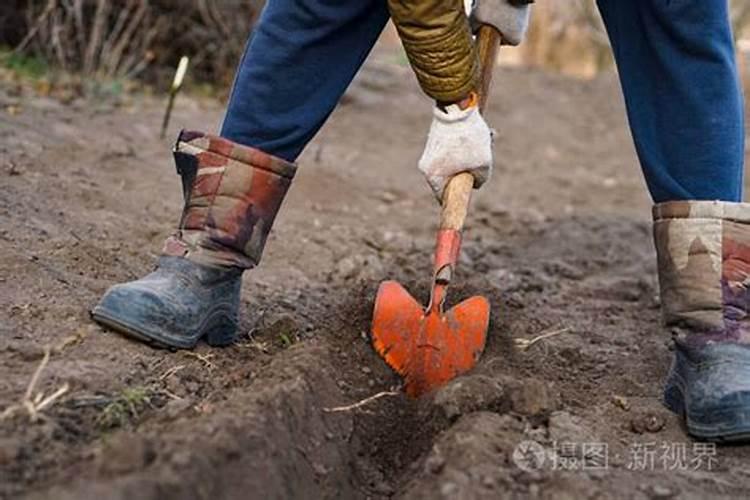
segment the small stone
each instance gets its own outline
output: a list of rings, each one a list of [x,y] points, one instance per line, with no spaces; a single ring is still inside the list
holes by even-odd
[[[663,429],[665,425],[665,421],[663,417],[652,412],[643,412],[636,415],[631,419],[630,424],[631,429],[635,434],[653,433],[657,433]]]
[[[393,203],[398,200],[398,196],[394,193],[389,191],[383,191],[385,192],[381,192],[379,197],[381,201],[382,201],[389,204]]]
[[[643,488],[643,490],[649,498],[657,500],[669,499],[675,497],[678,493],[678,491],[674,490],[669,487],[660,485],[650,485]]]
[[[326,476],[329,472],[329,471],[325,466],[325,465],[318,463],[314,463],[312,467],[315,474],[320,477],[321,476]]]
[[[616,395],[615,394],[612,398],[612,402],[617,406],[625,411],[629,411],[630,409],[630,404],[626,398],[622,396]]]

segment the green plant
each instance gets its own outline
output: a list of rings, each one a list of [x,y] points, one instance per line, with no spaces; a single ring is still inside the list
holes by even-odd
[[[278,334],[281,345],[283,348],[287,348],[291,346],[295,343],[296,343],[296,337],[295,337],[291,335],[286,332],[281,332]]]
[[[34,79],[40,79],[48,73],[49,67],[45,59],[41,57],[33,55],[28,55],[16,53],[6,48],[0,48],[0,66],[4,67],[17,74],[23,77]]]
[[[150,405],[151,399],[151,391],[144,387],[124,388],[120,393],[113,396],[111,400],[102,410],[97,419],[98,424],[104,429],[108,429],[118,427],[122,427],[138,417],[140,413],[146,406]]]

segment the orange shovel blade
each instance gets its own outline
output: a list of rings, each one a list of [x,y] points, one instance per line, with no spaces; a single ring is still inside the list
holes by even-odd
[[[477,296],[464,301],[441,315],[436,309],[429,313],[397,282],[388,281],[381,284],[377,295],[373,317],[372,334],[374,347],[390,366],[405,379],[405,388],[408,395],[417,397],[432,391],[455,377],[468,371],[474,367],[484,348],[489,321],[489,302],[483,297]]]

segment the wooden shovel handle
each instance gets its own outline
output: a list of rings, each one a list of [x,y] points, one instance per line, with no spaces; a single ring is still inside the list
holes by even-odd
[[[443,195],[443,204],[440,229],[462,230],[467,214],[474,182],[474,178],[472,174],[465,172],[456,175],[448,182]],[[479,101],[479,111],[484,111],[490,90],[497,53],[501,40],[501,34],[492,26],[482,25],[479,31],[477,43],[480,64]]]
[[[502,41],[500,32],[492,26],[484,25],[480,27],[477,43],[480,65],[479,104],[480,111],[484,112],[487,102],[490,90],[497,58],[498,51]]]

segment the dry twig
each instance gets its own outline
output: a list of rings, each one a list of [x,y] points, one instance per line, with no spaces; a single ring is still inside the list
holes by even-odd
[[[159,378],[160,381],[164,380],[172,375],[185,368],[185,365],[176,365],[166,370]]]
[[[64,338],[60,343],[52,348],[51,351],[52,354],[58,354],[62,352],[67,348],[75,344],[82,342],[86,336],[86,332],[82,329],[74,334]]]
[[[46,6],[40,15],[36,19],[33,25],[19,45],[15,48],[14,52],[19,53],[23,51],[31,40],[35,37],[37,33],[50,15],[53,12],[57,5],[56,0],[49,0]]]
[[[562,329],[556,330],[542,334],[529,340],[527,339],[518,338],[514,339],[514,345],[521,350],[526,351],[532,347],[532,346],[541,341],[569,332],[571,328],[567,327]]]
[[[214,356],[214,354],[205,354],[205,355],[198,353],[190,351],[182,351],[185,356],[191,357],[196,359],[203,363],[204,367],[209,370],[212,370],[216,368],[216,365],[210,361]]]
[[[375,401],[385,397],[389,397],[398,396],[400,393],[400,391],[391,390],[389,391],[383,391],[350,405],[331,408],[324,408],[323,411],[331,413],[338,412],[346,412],[356,410],[361,408]]]

